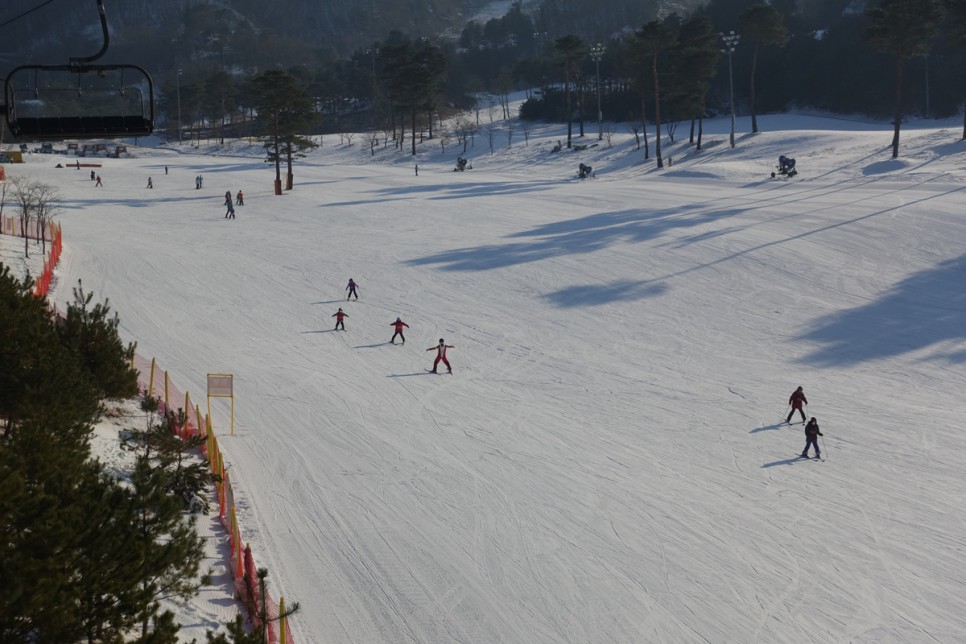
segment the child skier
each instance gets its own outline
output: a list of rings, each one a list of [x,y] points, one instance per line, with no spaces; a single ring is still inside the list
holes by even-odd
[[[812,417],[805,426],[806,446],[801,456],[808,459],[808,450],[810,446],[814,446],[815,458],[820,458],[820,451],[817,439],[818,436],[823,436],[815,417]]]
[[[437,350],[437,356],[434,362],[432,373],[437,373],[437,367],[439,362],[442,361],[446,366],[450,375],[452,372],[452,368],[446,357],[446,349],[450,348],[454,348],[454,345],[449,345],[445,344],[444,339],[440,337],[439,344],[426,350],[427,351]]]
[[[334,330],[338,330],[341,328],[345,332],[344,319],[349,316],[343,312],[342,308],[339,308],[337,312],[330,317],[336,317],[337,321]]]
[[[238,190],[237,194],[236,205],[240,205],[238,206],[244,205],[244,198],[242,190]]]
[[[227,210],[225,218],[235,219],[235,213],[233,205],[230,199],[226,202]]]
[[[403,334],[403,327],[409,328],[409,325],[404,322],[398,317],[390,326],[393,326],[395,330],[393,335],[391,339],[391,343],[394,344],[394,341],[397,335],[401,338],[403,346],[405,343],[405,338]]]
[[[801,414],[803,424],[806,420],[805,412],[803,410],[803,405],[808,405],[802,386],[799,386],[791,395],[789,399],[789,405],[791,405],[791,409],[786,420],[786,424],[790,424],[791,419],[796,410]]]
[[[348,292],[347,301],[353,296],[355,296],[355,299],[358,300],[357,290],[358,284],[354,282],[354,281],[351,277],[346,288]]]

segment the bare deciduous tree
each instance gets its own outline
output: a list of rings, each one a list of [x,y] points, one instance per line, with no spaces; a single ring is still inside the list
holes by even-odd
[[[24,176],[13,177],[11,181],[13,187],[15,200],[20,212],[21,229],[21,233],[24,239],[24,256],[29,258],[28,231],[28,227],[30,222],[34,215],[34,211],[36,200],[37,183]]]
[[[369,144],[371,156],[374,156],[374,149],[378,144],[380,137],[378,133],[373,131],[369,131],[365,136],[365,141]]]
[[[46,245],[48,229],[54,218],[60,211],[60,199],[58,190],[54,187],[47,184],[37,183],[35,193],[35,218],[39,231],[42,247],[42,251],[46,256]]]
[[[641,143],[641,136],[642,124],[635,122],[630,122],[625,125],[627,131],[633,134],[635,138],[636,144],[636,149],[640,151]]]

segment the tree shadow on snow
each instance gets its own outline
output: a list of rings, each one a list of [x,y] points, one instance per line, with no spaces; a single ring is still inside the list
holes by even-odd
[[[622,280],[610,284],[600,285],[593,285],[571,286],[542,296],[545,300],[561,308],[596,306],[612,302],[638,300],[663,294],[667,289],[666,284],[654,284],[626,280]]]
[[[511,238],[534,238],[527,241],[488,245],[456,249],[407,261],[411,265],[439,265],[444,271],[482,271],[508,267],[564,255],[593,253],[618,243],[639,243],[655,239],[671,230],[698,226],[734,216],[745,212],[746,208],[724,209],[711,208],[694,212],[683,212],[679,207],[651,212],[639,209],[633,209],[594,214],[567,221],[551,223],[510,235]]]
[[[966,339],[966,291],[962,286],[966,278],[966,253],[957,258],[940,263],[935,268],[918,272],[895,285],[892,290],[874,302],[845,312],[835,312],[818,321],[811,330],[798,339],[822,346],[806,356],[805,361],[819,367],[839,367],[921,350],[947,342],[960,342]],[[965,352],[947,353],[939,347],[930,358],[961,365],[966,359]]]

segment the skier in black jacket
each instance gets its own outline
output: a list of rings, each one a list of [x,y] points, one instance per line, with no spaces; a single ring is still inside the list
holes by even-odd
[[[815,458],[820,458],[820,451],[817,437],[823,435],[819,428],[816,417],[812,417],[805,426],[806,444],[805,448],[801,455],[803,457],[808,458],[808,450],[810,446],[814,446]]]

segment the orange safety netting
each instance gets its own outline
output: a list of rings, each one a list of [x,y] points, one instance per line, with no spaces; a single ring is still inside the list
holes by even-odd
[[[242,598],[250,620],[256,624],[260,623],[263,610],[258,589],[257,570],[250,546],[242,544],[240,527],[237,521],[233,491],[210,419],[202,415],[198,406],[192,404],[188,392],[183,393],[171,382],[167,372],[158,368],[154,360],[149,361],[135,354],[132,364],[139,374],[138,381],[140,390],[160,400],[163,413],[176,415],[179,409],[184,411],[186,422],[175,430],[182,439],[194,436],[206,437],[203,452],[208,459],[211,471],[222,480],[214,484],[218,502],[220,523],[228,534],[230,549],[230,565],[233,575],[236,594]],[[280,599],[281,607],[266,592],[264,613],[267,617],[269,642],[273,644],[295,644],[285,617],[278,618],[284,613],[284,599]]]
[[[40,226],[38,222],[34,220],[28,221],[25,234],[22,218],[4,216],[0,218],[0,234],[25,237],[36,240],[50,241],[50,252],[44,262],[44,267],[40,277],[36,280],[34,294],[38,297],[45,297],[49,291],[53,280],[53,273],[62,251],[62,231],[59,225],[51,222],[44,226]]]

